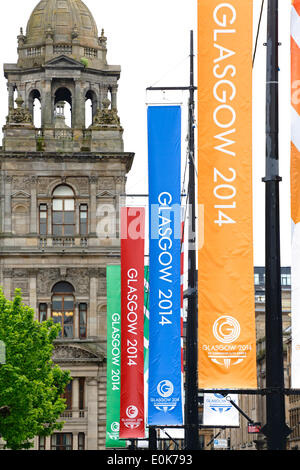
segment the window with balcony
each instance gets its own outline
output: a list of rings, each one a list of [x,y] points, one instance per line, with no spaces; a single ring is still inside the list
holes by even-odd
[[[85,303],[80,303],[79,306],[79,338],[82,339],[86,338],[87,336],[87,304]]]
[[[85,434],[81,432],[81,433],[78,434],[78,450],[80,451],[85,450]]]
[[[39,231],[40,235],[47,235],[47,217],[48,211],[47,204],[40,204],[39,209]]]
[[[52,232],[53,236],[64,236],[66,237],[75,235],[75,202],[73,189],[66,185],[60,185],[55,189],[53,193],[52,214]]]
[[[72,450],[73,446],[73,435],[70,433],[56,433],[51,436],[51,450]]]
[[[62,397],[63,398],[66,400],[66,410],[72,410],[72,381],[66,386],[65,391]]]
[[[40,303],[39,306],[39,322],[43,322],[47,320],[47,304],[45,303]]]
[[[88,233],[88,205],[86,204],[81,204],[80,207],[80,235],[82,236],[86,236]]]
[[[74,298],[74,289],[72,285],[67,282],[59,282],[53,287],[52,292],[52,317],[55,324],[60,324],[61,326],[60,337],[65,338],[74,338],[74,309],[75,305]]]
[[[84,410],[85,408],[85,379],[84,377],[80,377],[79,380],[79,410]]]

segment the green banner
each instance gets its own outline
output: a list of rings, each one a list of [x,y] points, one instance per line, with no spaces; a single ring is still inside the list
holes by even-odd
[[[144,379],[145,401],[145,413],[146,435],[146,439],[148,436],[148,430],[147,426],[148,418],[148,411],[147,407],[148,401],[148,389],[149,367],[149,266],[145,266],[145,271],[144,278],[145,276],[144,285]]]
[[[120,388],[121,366],[121,270],[120,266],[107,266],[107,400],[106,423],[106,448],[125,448],[128,441],[119,439],[120,403]]]

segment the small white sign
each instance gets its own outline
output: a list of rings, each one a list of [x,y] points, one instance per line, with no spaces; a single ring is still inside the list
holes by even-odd
[[[238,395],[234,394],[230,394],[230,396],[225,397],[217,392],[213,394],[204,394],[204,407],[203,424],[206,426],[226,426],[239,427],[239,414],[238,410],[234,407],[230,400],[238,405]]]
[[[228,443],[227,439],[215,439],[214,442],[214,448],[221,448],[223,449],[228,447]]]

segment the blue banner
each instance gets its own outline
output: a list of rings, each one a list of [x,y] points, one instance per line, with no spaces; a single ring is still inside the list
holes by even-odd
[[[150,216],[149,225],[149,278],[150,288],[149,351],[149,380],[148,425],[183,425],[182,400],[180,304],[180,269],[181,233],[181,106],[148,106],[148,156],[149,178],[149,212]]]

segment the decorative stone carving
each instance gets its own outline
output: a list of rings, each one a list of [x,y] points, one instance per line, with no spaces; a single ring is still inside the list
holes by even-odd
[[[118,115],[117,110],[114,108],[109,109],[110,104],[110,100],[106,97],[103,101],[103,107],[102,109],[98,108],[94,118],[93,125],[90,127],[95,128],[116,128],[120,130],[122,129],[121,125],[120,124],[120,119]]]
[[[82,194],[88,194],[89,192],[89,181],[88,177],[69,177],[71,178],[67,178],[67,185],[68,183],[70,184],[76,188],[77,193]]]
[[[51,177],[39,177],[38,180],[38,193],[41,194],[47,194],[48,192],[49,187],[54,180],[57,180],[57,178]]]
[[[60,272],[58,268],[50,268],[46,269],[43,269],[39,270],[37,277],[37,289],[38,295],[45,296],[45,295],[50,296],[51,292],[52,285],[60,280]]]
[[[35,185],[38,181],[38,177],[34,175],[29,175],[31,176],[27,176],[24,178],[24,182],[27,188],[28,186],[29,188],[33,185]]]
[[[104,358],[98,356],[90,351],[75,346],[65,345],[60,345],[55,347],[53,354],[53,360],[58,362],[65,361],[72,361],[76,362],[78,360],[89,360],[93,359],[93,360],[97,359],[101,360]]]
[[[98,176],[93,175],[89,177],[89,180],[91,184],[97,184],[98,180]]]
[[[12,184],[12,190],[15,191],[25,190],[26,188],[26,184],[24,180],[24,177],[20,176],[15,176],[17,177],[13,177]]]
[[[113,177],[100,177],[98,181],[98,190],[109,189],[115,189],[115,185]]]
[[[17,289],[21,289],[23,295],[25,295],[25,296],[29,294],[29,284],[28,279],[29,275],[28,270],[24,269],[14,269],[12,273],[12,292],[14,292],[16,288]]]
[[[15,101],[17,105],[17,108],[10,108],[9,113],[7,117],[7,124],[28,124],[32,125],[33,123],[32,115],[31,114],[27,108],[23,107],[23,103],[24,103],[23,99],[19,96]]]
[[[101,268],[99,268],[99,274],[98,291],[98,295],[101,297],[105,297],[106,295],[107,286],[106,281],[106,273],[105,269]]]
[[[69,268],[68,270],[67,268],[67,273],[66,280],[72,284],[74,285],[75,289],[77,295],[89,295],[89,272],[88,268]]]

